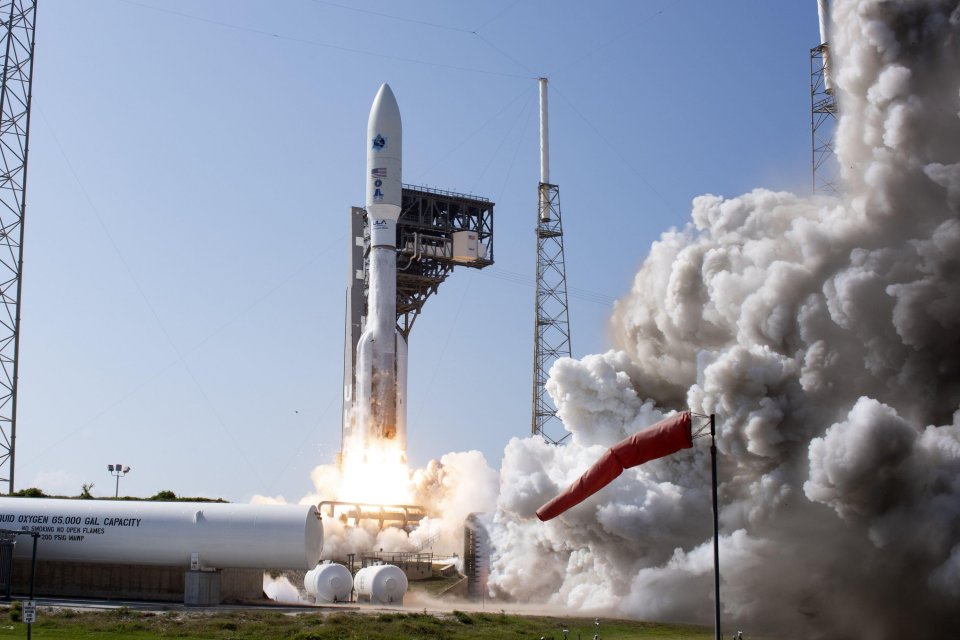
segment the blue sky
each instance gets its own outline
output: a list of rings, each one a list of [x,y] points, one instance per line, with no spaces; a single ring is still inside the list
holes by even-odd
[[[625,293],[651,242],[666,228],[686,224],[691,198],[703,193],[736,195],[757,187],[809,192],[809,50],[818,40],[814,0],[708,2],[698,0],[600,1],[492,0],[488,2],[305,0],[45,0],[38,13],[25,248],[16,484],[76,495],[82,483],[95,482],[94,495],[113,495],[108,462],[132,466],[120,493],[147,496],[161,490],[245,500],[257,493],[297,499],[311,489],[308,473],[339,450],[343,333],[349,207],[363,204],[366,118],[379,83],[390,82],[404,118],[404,181],[483,196],[495,201],[495,267],[482,272],[457,270],[428,303],[411,336],[408,457],[417,466],[448,451],[480,449],[495,468],[507,440],[530,432],[536,196],[538,173],[536,76],[550,76],[551,179],[560,185],[575,357],[611,348],[607,327],[613,300]]]

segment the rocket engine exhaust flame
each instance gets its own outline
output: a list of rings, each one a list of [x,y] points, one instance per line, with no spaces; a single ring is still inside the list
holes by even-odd
[[[404,453],[387,443],[377,447],[378,442],[373,442],[364,449],[347,450],[341,462],[342,474],[341,488],[337,499],[342,501],[357,502],[365,504],[409,504],[412,499],[410,471],[407,466]]]

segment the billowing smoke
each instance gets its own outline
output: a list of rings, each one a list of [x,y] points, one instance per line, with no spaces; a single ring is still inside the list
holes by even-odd
[[[265,595],[270,599],[278,602],[290,604],[301,604],[304,602],[301,598],[299,590],[284,576],[273,577],[268,573],[263,573],[263,590]]]
[[[323,559],[343,560],[350,553],[359,554],[376,551],[399,552],[430,550],[453,552],[463,549],[463,532],[465,519],[471,512],[493,512],[496,501],[498,475],[479,451],[446,453],[439,461],[431,460],[424,468],[409,470],[404,466],[404,477],[393,490],[393,503],[426,506],[430,515],[409,533],[396,526],[380,527],[378,521],[329,518],[323,518],[324,536]],[[332,465],[320,465],[310,475],[317,492],[302,497],[299,504],[315,504],[325,500],[356,501],[350,484],[357,476]],[[273,498],[259,495],[252,498],[255,503],[284,502],[282,497]],[[375,496],[376,485],[383,482],[382,478],[371,477],[373,488],[364,488],[364,492]],[[369,504],[380,504],[385,500],[377,500]]]
[[[955,0],[837,0],[831,44],[841,115],[835,146],[846,192],[842,198],[808,198],[758,189],[740,197],[701,196],[694,201],[691,222],[654,242],[629,294],[618,303],[612,325],[618,350],[555,364],[548,388],[573,439],[569,446],[551,447],[535,439],[513,439],[506,448],[495,524],[492,589],[512,598],[653,619],[675,619],[711,623],[713,606],[709,452],[703,440],[679,454],[627,471],[611,486],[554,521],[539,523],[533,512],[575,478],[611,444],[677,409],[717,415],[721,514],[721,597],[725,619],[813,638],[940,638],[960,630],[960,166],[960,7]]]

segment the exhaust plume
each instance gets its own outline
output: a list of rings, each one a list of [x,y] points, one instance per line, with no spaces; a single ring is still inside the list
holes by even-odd
[[[586,611],[710,623],[713,606],[709,453],[703,445],[625,472],[615,483],[550,523],[538,523],[533,512],[577,477],[613,443],[679,409],[717,415],[721,516],[721,598],[726,621],[817,638],[944,638],[960,628],[960,374],[960,29],[960,5],[954,0],[838,0],[832,4],[831,62],[841,114],[835,150],[846,189],[843,198],[807,197],[758,189],[733,199],[708,194],[694,199],[691,219],[683,229],[667,231],[653,244],[629,294],[618,302],[612,322],[617,350],[554,364],[548,388],[573,439],[567,447],[551,447],[534,438],[512,440],[505,449],[498,506],[491,532],[494,549],[490,586],[496,594]]]

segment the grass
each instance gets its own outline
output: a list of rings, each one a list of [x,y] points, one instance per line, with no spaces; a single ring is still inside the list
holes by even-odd
[[[268,611],[226,611],[214,613],[190,612],[142,612],[122,608],[110,611],[83,612],[66,609],[40,609],[32,631],[33,638],[75,640],[177,638],[183,640],[391,640],[400,639],[423,640],[432,639],[463,640],[548,638],[562,640],[562,626],[567,625],[570,640],[590,640],[596,632],[593,619],[537,617],[456,611],[445,615],[400,612],[358,613],[353,612],[288,614]],[[712,631],[701,627],[667,625],[621,620],[601,620],[600,634],[603,640],[706,640],[713,637]],[[11,620],[10,607],[0,607],[0,638],[26,638],[26,624]]]

